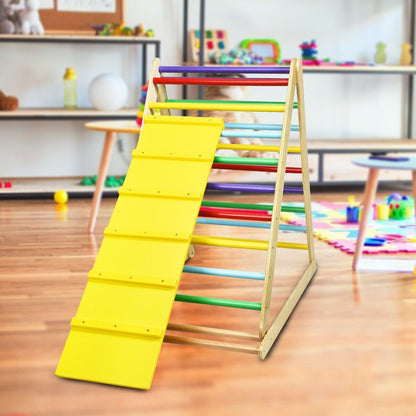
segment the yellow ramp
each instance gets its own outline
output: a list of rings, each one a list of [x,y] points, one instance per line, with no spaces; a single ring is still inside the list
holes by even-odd
[[[101,246],[76,315],[71,322],[71,329],[55,374],[68,378],[146,389],[150,387],[193,231],[221,132],[224,127],[222,119],[162,116],[147,116],[130,166]]]

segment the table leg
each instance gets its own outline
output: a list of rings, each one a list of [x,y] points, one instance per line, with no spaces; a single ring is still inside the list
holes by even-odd
[[[88,232],[92,233],[94,230],[100,204],[106,175],[110,159],[111,153],[115,138],[116,134],[113,130],[106,132],[105,140],[102,152],[101,160],[94,193],[91,210],[89,223],[88,228]]]
[[[364,204],[361,216],[356,246],[354,254],[352,270],[357,270],[357,265],[359,260],[364,242],[366,228],[370,211],[374,200],[378,184],[379,168],[370,168],[369,170],[367,182],[365,190],[364,199]]]

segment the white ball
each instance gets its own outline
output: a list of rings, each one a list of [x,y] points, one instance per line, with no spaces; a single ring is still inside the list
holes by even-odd
[[[128,93],[126,84],[120,76],[110,73],[103,73],[93,79],[90,84],[88,95],[90,101],[94,108],[105,111],[113,111],[122,108],[126,102]]]

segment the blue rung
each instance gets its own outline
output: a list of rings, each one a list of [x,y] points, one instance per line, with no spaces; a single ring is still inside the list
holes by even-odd
[[[183,268],[183,272],[186,273],[202,274],[207,275],[220,276],[237,278],[241,278],[257,280],[264,280],[266,274],[262,273],[252,272],[233,270],[228,269],[210,268],[205,267],[189,266],[185,265]]]
[[[226,129],[241,129],[262,130],[282,130],[283,126],[282,124],[264,124],[258,123],[260,124],[252,123],[224,123]],[[292,125],[290,129],[292,131],[299,131],[299,126],[297,125]]]
[[[203,224],[218,225],[233,226],[244,227],[259,228],[270,229],[270,223],[268,222],[260,222],[244,221],[228,220],[208,218],[198,218],[196,223]]]
[[[223,130],[221,134],[222,137],[228,137],[233,138],[238,137],[247,138],[251,138],[274,139],[280,139],[281,137],[281,132],[279,131],[265,131],[267,132],[261,131],[245,131],[239,130],[241,131],[235,130]]]
[[[231,226],[246,227],[257,228],[270,229],[271,225],[270,223],[264,222],[245,221],[229,220],[209,218],[198,218],[196,222],[200,224],[217,225]],[[306,226],[302,226],[286,224],[279,224],[279,230],[286,231],[306,232]]]

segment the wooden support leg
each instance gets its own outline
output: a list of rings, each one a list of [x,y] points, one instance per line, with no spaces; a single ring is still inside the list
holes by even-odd
[[[114,131],[107,131],[106,134],[101,159],[95,190],[93,198],[88,228],[88,232],[92,233],[94,230],[102,195],[105,179],[106,174],[108,169],[111,153],[115,138],[116,134]]]
[[[367,226],[368,218],[374,199],[378,184],[379,168],[370,168],[369,171],[368,178],[365,190],[363,210],[361,216],[357,241],[353,261],[353,270],[357,270],[357,266],[361,253],[364,242],[366,226]]]

